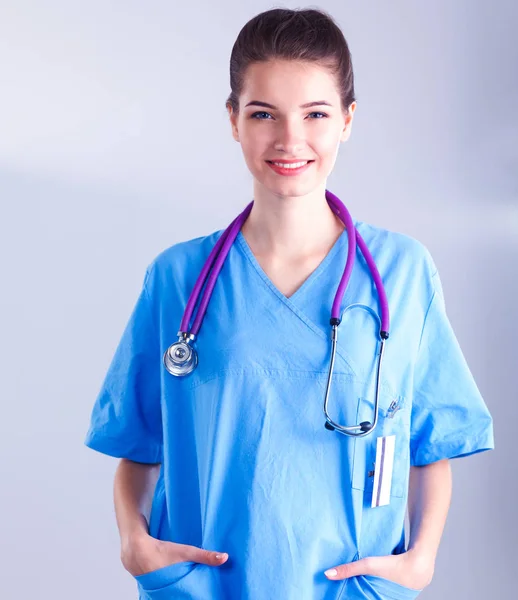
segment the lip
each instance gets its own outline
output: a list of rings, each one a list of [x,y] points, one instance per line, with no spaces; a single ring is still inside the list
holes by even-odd
[[[266,161],[272,170],[278,174],[285,176],[293,176],[298,175],[305,171],[305,170],[309,168],[314,161],[310,160],[303,166],[299,168],[285,168],[275,165],[270,161]],[[282,162],[286,164],[290,164],[298,162],[302,162],[302,159],[297,161],[275,161],[278,162]]]
[[[292,159],[288,160],[284,159],[275,159],[267,160],[267,162],[275,162],[287,164],[294,164],[294,163],[307,161],[308,162],[314,162],[312,161],[314,160],[310,159],[298,158],[300,159]]]

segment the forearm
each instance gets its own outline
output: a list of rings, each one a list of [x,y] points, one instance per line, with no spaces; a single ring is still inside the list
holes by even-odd
[[[434,564],[450,505],[452,489],[452,481],[451,468],[448,458],[420,467],[410,467],[410,474],[408,506],[410,528],[408,550],[413,550],[417,552],[432,565]]]
[[[122,458],[117,468],[114,480],[114,502],[117,524],[122,544],[136,534],[148,532],[148,524],[152,501],[157,479],[160,471],[160,464],[148,464],[138,463]]]

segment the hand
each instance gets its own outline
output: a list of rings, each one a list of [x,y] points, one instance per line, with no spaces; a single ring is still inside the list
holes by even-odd
[[[326,576],[332,580],[339,580],[359,575],[369,575],[378,576],[407,587],[415,589],[422,589],[431,583],[434,570],[434,562],[428,557],[413,550],[409,550],[401,554],[394,555],[366,557],[360,560],[334,567],[337,571],[336,575],[328,574],[331,569],[325,572]]]
[[[210,551],[194,546],[159,540],[146,533],[142,533],[123,541],[121,548],[121,561],[125,569],[134,576],[142,575],[149,572],[178,562],[189,561],[215,566],[225,563],[229,554]],[[220,554],[220,558],[215,557]]]

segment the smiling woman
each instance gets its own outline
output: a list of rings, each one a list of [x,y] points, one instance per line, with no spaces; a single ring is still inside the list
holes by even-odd
[[[469,371],[446,314],[439,275],[429,251],[417,240],[352,218],[344,204],[325,187],[341,144],[349,140],[356,106],[350,50],[340,29],[327,13],[317,10],[274,9],[257,15],[242,28],[232,50],[230,65],[231,93],[226,103],[233,139],[239,143],[253,179],[253,200],[226,229],[169,246],[149,263],[140,292],[95,403],[85,444],[94,449],[125,460],[115,479],[115,504],[122,545],[122,561],[137,583],[141,599],[240,600],[354,600],[413,599],[428,584],[449,498],[448,475],[440,462],[493,448],[492,418]],[[404,526],[407,500],[411,501],[412,547],[406,548]],[[421,477],[412,477],[412,494],[408,495],[411,468],[423,468]],[[145,476],[161,464],[156,486]],[[143,509],[154,485],[149,517]]]
[[[323,59],[323,53],[330,41],[320,41],[321,48],[303,44],[301,39],[288,54],[265,55],[261,60],[250,58],[254,51],[243,52],[238,38],[233,51],[237,56],[242,51],[239,73],[232,70],[239,60],[231,61],[231,79],[233,90],[227,102],[233,136],[241,145],[247,163],[258,184],[266,176],[269,180],[269,188],[284,198],[303,195],[310,198],[315,187],[327,177],[334,167],[340,143],[347,141],[351,133],[353,115],[356,107],[349,53],[344,53],[340,63],[335,60],[331,69],[329,58]],[[306,205],[313,214],[308,216],[316,227],[325,219],[326,209],[314,201]],[[251,229],[256,217],[255,213],[243,230]],[[292,170],[285,163],[306,163]],[[300,237],[294,241],[292,232],[289,238],[300,246]],[[306,102],[299,102],[298,98],[311,98]],[[255,184],[254,197],[260,193]],[[257,111],[258,106],[269,111]],[[247,26],[242,33],[246,37]],[[340,76],[336,75],[338,65]],[[315,111],[325,108],[325,112]],[[261,243],[257,239],[256,247]]]

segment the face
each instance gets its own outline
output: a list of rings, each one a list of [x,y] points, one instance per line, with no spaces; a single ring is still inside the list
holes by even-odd
[[[240,111],[237,115],[228,107],[233,136],[241,145],[247,166],[257,182],[276,196],[301,196],[323,186],[335,163],[340,143],[347,141],[350,135],[355,102],[350,105],[348,116],[343,113],[335,79],[328,70],[310,63],[290,61],[272,61],[252,64],[247,71],[245,85],[239,101]],[[276,161],[313,161],[299,173],[287,176],[276,172],[267,162]],[[301,105],[316,101],[329,103],[302,108]],[[250,104],[255,102],[266,103],[272,106]]]

